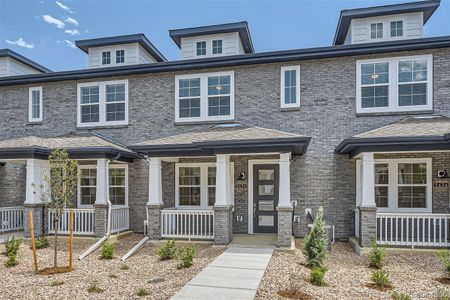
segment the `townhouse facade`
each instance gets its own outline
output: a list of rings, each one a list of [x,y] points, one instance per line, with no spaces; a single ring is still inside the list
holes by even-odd
[[[356,247],[369,246],[372,239],[393,246],[448,246],[449,197],[450,123],[450,37],[423,37],[423,26],[439,6],[439,1],[418,2],[341,11],[333,46],[316,48],[255,53],[248,25],[244,22],[171,30],[170,35],[181,51],[181,60],[168,61],[143,34],[77,41],[77,46],[88,55],[89,67],[83,70],[52,72],[19,56],[4,55],[14,64],[26,66],[41,74],[25,73],[21,75],[6,73],[0,79],[0,162],[0,208],[4,228],[24,227],[26,233],[29,225],[23,215],[32,210],[40,235],[54,232],[53,215],[32,185],[41,183],[48,168],[48,155],[52,149],[64,148],[80,164],[80,179],[73,205],[76,211],[77,234],[103,236],[108,230],[145,232],[151,238],[213,239],[218,244],[229,244],[234,234],[277,233],[279,246],[290,246],[292,237],[306,236],[318,206],[324,206],[326,220],[336,240],[353,240]],[[67,226],[63,223],[60,229],[64,232]]]

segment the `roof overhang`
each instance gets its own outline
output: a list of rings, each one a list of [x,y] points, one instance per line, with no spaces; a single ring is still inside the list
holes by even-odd
[[[365,138],[349,138],[342,141],[335,149],[336,153],[343,154],[347,154],[352,158],[364,152],[404,152],[427,151],[435,151],[450,150],[450,134],[446,134],[442,136],[422,136],[400,137],[387,137]]]
[[[47,73],[52,72],[51,70],[37,63],[32,60],[25,57],[9,49],[0,49],[0,57],[8,57],[17,61],[33,69],[43,73]]]
[[[374,7],[343,10],[341,12],[336,31],[333,44],[335,45],[339,45],[343,44],[352,19],[357,19],[370,17],[417,12],[423,12],[423,24],[425,24],[440,4],[440,0],[431,0],[427,1],[423,1],[388,5]]]
[[[143,153],[151,157],[168,157],[191,156],[210,156],[218,154],[234,154],[257,153],[290,152],[297,155],[301,155],[305,153],[310,142],[311,137],[296,137],[294,138],[255,139],[253,140],[226,140],[218,141],[196,142],[185,144],[144,145],[132,145],[127,147],[136,152]]]

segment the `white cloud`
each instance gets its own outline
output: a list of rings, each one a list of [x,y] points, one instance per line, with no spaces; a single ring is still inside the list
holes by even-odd
[[[56,4],[62,9],[71,13],[74,13],[69,7],[65,5],[58,1],[56,1]]]
[[[72,48],[76,48],[76,45],[72,42],[68,40],[64,40],[64,41],[66,44],[68,46]]]
[[[65,29],[65,33],[72,35],[78,35],[81,33],[76,29],[72,29],[74,30],[67,29],[66,31]]]
[[[74,24],[72,25],[78,26],[79,24],[77,20],[73,18],[69,17],[68,16],[65,20],[65,22],[66,22],[70,24]]]
[[[32,43],[28,43],[24,41],[22,37],[19,37],[16,41],[6,40],[5,39],[6,43],[7,43],[11,45],[15,45],[29,49],[33,49],[34,48],[34,44]]]
[[[49,15],[43,15],[42,17],[43,21],[49,24],[55,25],[57,28],[61,28],[61,29],[65,27],[65,23],[62,21]]]

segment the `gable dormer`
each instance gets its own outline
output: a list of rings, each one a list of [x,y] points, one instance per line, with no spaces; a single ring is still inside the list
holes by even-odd
[[[217,57],[221,56],[254,53],[254,50],[247,22],[238,22],[236,23],[231,23],[214,25],[191,28],[170,30],[169,33],[170,36],[181,50],[181,55],[182,59],[190,59],[212,57]]]
[[[15,76],[32,74],[47,73],[52,71],[35,62],[9,49],[0,49],[0,77],[7,76]]]
[[[398,4],[346,10],[341,11],[339,20],[334,40],[334,45],[366,43],[421,38],[423,37],[423,27],[439,5],[441,1],[435,0],[424,1]]]
[[[132,35],[128,35],[82,40],[76,41],[76,46],[86,53],[88,54],[88,67],[91,68],[105,67],[127,65],[152,63],[159,62],[163,62],[167,61],[166,59],[150,41],[146,38],[144,34],[134,34]]]

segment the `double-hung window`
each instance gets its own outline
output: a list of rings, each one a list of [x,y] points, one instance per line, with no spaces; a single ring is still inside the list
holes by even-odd
[[[117,206],[128,206],[127,199],[127,168],[120,166],[111,166],[109,169],[109,193],[111,204]]]
[[[365,113],[423,111],[431,110],[433,106],[432,99],[432,55],[422,55],[424,56],[401,57],[357,61],[357,113]]]
[[[222,72],[220,73],[212,73],[188,75],[181,75],[175,77],[176,94],[175,99],[176,114],[175,118],[176,122],[216,121],[217,120],[228,120],[234,118],[234,72]]]
[[[212,43],[212,54],[222,54],[222,40],[213,40]]]
[[[103,51],[102,54],[102,65],[112,64],[111,63],[111,52],[109,51]]]
[[[128,80],[121,80],[119,81],[88,83],[78,84],[78,127],[106,126],[123,125],[128,125]]]
[[[393,21],[391,22],[390,23],[390,36],[393,37],[399,37],[403,36],[403,21]]]
[[[41,122],[43,118],[42,115],[43,111],[42,92],[42,87],[34,87],[29,89],[29,116],[28,120],[30,123],[35,122]]]
[[[198,41],[200,42],[196,42],[196,55],[198,56],[202,56],[206,55],[206,50],[207,52],[206,45],[206,41]]]
[[[83,207],[92,206],[95,204],[96,198],[97,171],[95,166],[80,166],[80,176],[78,188],[78,207]]]
[[[377,207],[388,207],[388,203],[389,181],[389,163],[379,163],[374,165],[375,171],[375,200]]]
[[[281,93],[280,91],[281,108],[295,108],[300,106],[300,66],[289,66],[287,67],[282,67],[281,70]]]
[[[370,26],[370,31],[371,39],[382,39],[383,37],[383,23],[371,23]]]
[[[116,50],[116,64],[124,63],[125,61],[125,51],[123,50]]]

